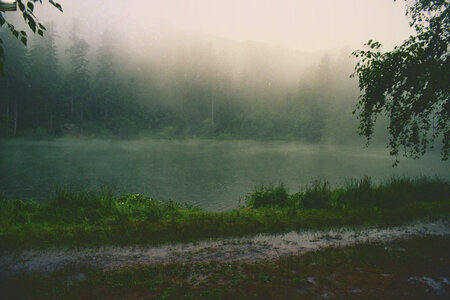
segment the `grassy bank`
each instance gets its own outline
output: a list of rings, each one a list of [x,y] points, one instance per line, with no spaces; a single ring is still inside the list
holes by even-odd
[[[329,248],[299,256],[292,256],[272,261],[265,261],[257,263],[197,263],[145,266],[119,269],[105,272],[79,268],[73,266],[52,274],[43,275],[35,274],[19,276],[5,280],[0,280],[0,294],[8,299],[196,299],[314,299],[322,298],[347,299],[446,299],[450,291],[450,286],[443,282],[450,277],[449,269],[450,261],[450,239],[446,237],[427,237],[381,244],[364,244],[343,248]],[[426,283],[441,283],[440,288],[433,288]]]
[[[262,186],[246,196],[246,206],[226,212],[209,212],[171,202],[163,202],[141,195],[128,195],[116,197],[110,192],[97,193],[59,189],[47,203],[38,203],[31,201],[0,199],[0,250],[36,247],[65,246],[90,246],[144,244],[158,244],[174,242],[187,242],[213,238],[236,237],[259,233],[273,233],[338,226],[361,226],[365,225],[384,226],[396,225],[419,218],[448,215],[450,211],[450,183],[436,179],[394,179],[382,185],[374,186],[367,176],[361,180],[349,182],[345,188],[331,190],[327,182],[315,181],[305,190],[297,193],[289,194],[284,186]]]

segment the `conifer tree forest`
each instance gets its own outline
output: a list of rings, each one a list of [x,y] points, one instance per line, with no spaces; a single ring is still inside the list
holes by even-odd
[[[358,95],[357,82],[348,77],[352,72],[354,62],[346,50],[322,54],[309,64],[303,64],[294,79],[284,80],[275,69],[278,63],[269,53],[276,51],[265,45],[237,45],[231,46],[242,50],[243,63],[227,62],[220,47],[208,40],[195,41],[180,50],[150,53],[145,63],[127,53],[127,45],[118,46],[110,32],[103,33],[95,48],[80,36],[80,23],[74,22],[69,33],[69,43],[58,43],[58,28],[48,23],[44,36],[30,36],[27,48],[6,30],[0,32],[6,52],[5,59],[5,77],[0,78],[0,134],[1,138],[77,136],[132,138],[143,136],[159,138],[182,138],[187,137],[251,139],[286,139],[318,142],[347,143],[357,139],[357,120],[352,114]],[[255,52],[253,48],[262,49]]]

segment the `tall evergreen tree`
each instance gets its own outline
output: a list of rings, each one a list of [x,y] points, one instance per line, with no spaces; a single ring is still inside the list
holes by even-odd
[[[30,111],[26,119],[33,120],[35,128],[43,125],[50,133],[54,133],[60,125],[55,123],[56,111],[57,102],[60,97],[60,86],[58,70],[57,50],[55,40],[56,35],[53,24],[51,23],[46,26],[47,31],[43,39],[40,38],[34,39],[33,44],[28,56],[29,68],[27,80],[31,89],[31,93],[28,99],[29,105],[35,109]]]
[[[83,121],[83,119],[91,116],[85,116],[90,114],[89,99],[90,81],[88,67],[87,53],[89,46],[86,41],[79,37],[79,26],[77,21],[75,21],[70,34],[71,40],[71,44],[67,51],[69,53],[70,61],[70,70],[66,78],[65,88],[69,107],[68,116],[72,121]]]
[[[8,137],[12,136],[16,136],[18,128],[23,123],[19,124],[19,120],[22,114],[23,107],[22,107],[28,86],[25,80],[25,67],[27,51],[26,47],[16,39],[7,31],[3,31],[0,33],[0,37],[6,47],[10,50],[6,55],[6,65],[5,72],[9,75],[6,77],[0,77],[0,89],[2,92],[2,97],[0,97],[0,110],[1,114],[0,119],[0,127],[1,129],[0,136],[4,136]]]
[[[117,91],[118,86],[116,78],[114,62],[113,43],[111,35],[109,32],[105,32],[102,37],[97,57],[97,71],[95,75],[94,82],[95,88],[94,92],[95,98],[94,97],[95,106],[95,115],[104,121],[111,120],[112,115],[116,108],[118,94]]]

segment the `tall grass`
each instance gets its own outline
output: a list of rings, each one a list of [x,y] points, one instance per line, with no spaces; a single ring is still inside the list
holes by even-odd
[[[352,207],[356,208],[365,207],[396,208],[410,203],[419,202],[428,202],[435,201],[450,200],[450,183],[439,179],[431,179],[424,177],[414,179],[404,178],[393,178],[386,183],[374,186],[369,177],[365,177],[364,179],[347,183],[346,188],[340,192],[337,201],[337,205],[342,208]]]
[[[196,210],[192,207],[184,206],[172,201],[164,202],[139,194],[132,194],[115,197],[111,190],[103,190],[98,192],[77,190],[73,188],[58,188],[47,203],[37,203],[33,201],[15,200],[8,200],[0,195],[0,225],[5,226],[13,224],[44,223],[77,224],[111,224],[118,223],[128,220],[156,222],[166,219],[173,219],[178,217],[183,213]],[[245,197],[246,208],[261,209],[267,208],[280,209],[288,208],[295,210],[324,209],[383,208],[397,208],[410,203],[421,202],[450,200],[450,183],[438,179],[420,178],[416,179],[398,178],[391,179],[386,184],[373,185],[371,179],[367,176],[359,180],[346,181],[346,187],[331,190],[328,181],[315,180],[304,190],[290,195],[285,185],[261,185]]]
[[[171,201],[164,202],[138,194],[131,194],[118,197],[114,197],[111,190],[103,190],[98,192],[90,191],[81,191],[71,187],[67,188],[56,188],[55,193],[48,202],[41,204],[34,201],[26,201],[17,199],[11,200],[0,198],[0,225],[5,226],[16,224],[43,223],[58,224],[111,224],[123,222],[128,220],[143,221],[159,221],[165,218],[176,217],[184,206]]]
[[[385,183],[377,185],[373,185],[370,177],[366,176],[359,180],[351,180],[347,181],[345,187],[331,190],[328,181],[315,180],[302,191],[289,195],[284,185],[274,186],[262,186],[246,196],[248,207],[257,208],[265,207],[276,208],[311,209],[336,209],[377,207],[382,208],[396,208],[410,203],[432,201],[450,200],[450,183],[439,179],[430,179],[425,177],[413,179],[405,178],[393,178]]]
[[[450,211],[450,183],[441,180],[421,178],[417,179],[393,179],[383,185],[374,185],[369,177],[356,181],[348,181],[345,187],[331,190],[328,182],[316,180],[300,192],[289,194],[285,186],[262,185],[246,196],[246,206],[226,212],[209,212],[171,202],[164,202],[137,194],[114,196],[112,192],[107,190],[96,192],[71,189],[58,189],[47,203],[38,203],[33,201],[11,200],[0,197],[0,250],[34,247],[63,246],[101,246],[107,244],[121,245],[142,244],[157,244],[175,242],[190,242],[204,239],[248,235],[260,233],[279,233],[293,230],[316,229],[333,226],[359,226],[367,224],[382,226],[396,225],[419,218],[448,215]]]
[[[253,193],[246,195],[245,201],[247,206],[255,208],[266,207],[286,207],[290,205],[289,200],[289,195],[287,190],[283,183],[277,186],[269,185],[265,185],[263,184],[255,189]]]

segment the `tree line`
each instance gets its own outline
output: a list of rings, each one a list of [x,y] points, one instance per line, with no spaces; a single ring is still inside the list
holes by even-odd
[[[71,135],[102,136],[131,138],[144,135],[154,137],[170,138],[185,137],[270,139],[297,139],[312,142],[347,142],[356,140],[357,122],[351,113],[357,100],[358,93],[356,83],[348,78],[353,63],[348,56],[343,54],[334,59],[324,56],[320,62],[309,69],[293,88],[284,88],[272,83],[271,79],[260,75],[244,74],[237,80],[217,66],[217,59],[210,49],[201,54],[204,59],[196,64],[188,64],[182,59],[173,66],[161,66],[148,70],[141,70],[127,61],[126,53],[118,50],[111,35],[107,33],[103,34],[100,45],[94,50],[81,36],[76,22],[70,33],[70,44],[63,49],[57,49],[55,28],[50,24],[46,25],[47,30],[43,38],[34,38],[27,48],[7,31],[0,32],[1,39],[8,50],[5,60],[5,77],[0,79],[0,136],[4,138],[21,136],[36,137]],[[69,61],[59,61],[58,50],[63,50]]]

